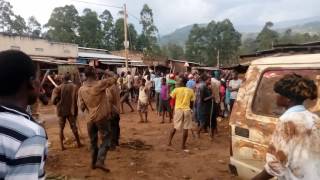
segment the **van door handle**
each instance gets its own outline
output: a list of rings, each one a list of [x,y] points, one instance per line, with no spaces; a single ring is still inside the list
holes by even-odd
[[[249,138],[249,129],[244,128],[236,126],[235,129],[235,135],[237,135],[242,137]]]

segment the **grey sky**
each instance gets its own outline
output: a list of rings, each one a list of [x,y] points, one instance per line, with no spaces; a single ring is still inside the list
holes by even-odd
[[[320,16],[320,0],[7,0],[14,6],[14,12],[21,15],[26,19],[33,14],[43,25],[47,22],[54,7],[61,6],[68,4],[74,4],[81,15],[83,8],[90,8],[100,13],[105,9],[110,10],[115,18],[119,17],[117,13],[119,9],[107,7],[100,5],[89,4],[78,2],[83,1],[95,3],[101,3],[109,5],[121,6],[126,2],[129,13],[138,18],[141,10],[144,3],[147,3],[153,11],[155,23],[159,30],[161,35],[166,34],[186,25],[197,23],[205,23],[214,20],[220,20],[228,18],[235,24],[247,25],[256,24],[263,24],[267,21],[275,22],[299,19],[316,16]],[[134,24],[137,30],[140,31],[141,29],[139,22],[133,16],[129,16],[129,22]]]

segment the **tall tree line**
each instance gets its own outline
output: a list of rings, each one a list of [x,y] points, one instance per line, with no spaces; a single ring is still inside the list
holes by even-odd
[[[241,35],[233,26],[230,20],[227,19],[220,22],[211,21],[206,27],[199,27],[196,23],[193,27],[189,35],[188,39],[186,43],[186,55],[188,59],[194,61],[209,65],[217,65],[219,59],[220,65],[232,64],[236,62],[239,49],[241,42]]]
[[[315,41],[319,41],[320,39],[320,38],[319,34],[301,33],[295,33],[290,29],[285,30],[285,31],[280,33],[273,29],[273,23],[271,22],[266,22],[266,23],[262,29],[258,34],[256,38],[248,38],[244,40],[243,40],[242,44],[240,48],[240,54],[246,54],[255,53],[256,51],[272,49],[274,45],[281,44],[294,44],[305,43]]]
[[[33,16],[29,18],[27,22],[21,16],[14,13],[12,9],[12,5],[8,2],[4,0],[0,0],[0,32],[11,34],[45,38],[53,41],[71,43],[76,43],[80,46],[95,48],[103,48],[109,50],[120,50],[124,49],[124,19],[119,17],[116,21],[108,9],[99,14],[91,9],[87,8],[80,14],[77,10],[74,5],[66,5],[62,7],[55,7],[47,23],[42,26]],[[142,9],[140,15],[140,23],[142,26],[142,31],[139,35],[132,23],[128,24],[128,38],[130,50],[135,50],[144,52],[150,55],[159,54],[160,47],[158,45],[158,30],[154,23],[152,10],[146,3]],[[123,12],[119,11],[119,15],[123,16]]]

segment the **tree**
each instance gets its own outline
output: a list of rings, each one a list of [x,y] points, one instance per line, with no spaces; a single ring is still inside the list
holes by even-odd
[[[217,62],[218,51],[219,53],[220,64],[232,64],[237,63],[238,54],[239,48],[241,44],[241,34],[237,31],[235,29],[232,23],[229,19],[226,19],[226,20],[216,23],[216,29],[211,29],[207,27],[209,35],[209,43],[210,45],[212,41],[213,42],[211,47],[209,44],[208,56],[212,62],[213,64]],[[214,36],[211,36],[215,33],[218,33]]]
[[[28,35],[34,37],[40,37],[41,31],[41,25],[36,19],[34,16],[30,16],[32,17],[29,17],[28,21],[27,30]]]
[[[275,31],[271,29],[273,27],[273,23],[271,22],[267,22],[262,30],[258,35],[256,39],[256,42],[257,40],[259,50],[264,50],[273,48],[273,45],[276,44],[277,44],[279,38],[279,34]]]
[[[128,33],[129,45],[129,49],[132,50],[136,50],[137,48],[137,37],[138,35],[136,30],[135,29],[134,25],[130,23],[128,26]]]
[[[144,4],[142,11],[140,13],[140,24],[142,24],[142,32],[138,39],[140,39],[138,41],[139,43],[138,48],[140,51],[144,51],[145,54],[149,56],[154,56],[159,54],[160,52],[160,48],[157,43],[157,38],[158,30],[156,26],[154,24],[152,8],[151,10],[147,4]]]
[[[294,42],[294,37],[293,39],[292,31],[291,29],[287,29],[284,33],[282,37],[280,38],[279,42],[282,44],[289,44]]]
[[[2,0],[0,0],[0,31],[3,32],[11,33],[11,27],[14,15],[14,14],[12,10],[12,6],[9,2]]]
[[[105,10],[99,17],[101,22],[103,38],[102,41],[103,47],[109,50],[114,50],[114,30],[113,17],[110,12],[111,11]]]
[[[78,41],[81,46],[87,47],[98,48],[102,48],[102,42],[103,34],[101,28],[101,23],[96,12],[91,10],[87,8],[83,10],[83,14],[80,18],[79,25],[79,39]]]
[[[77,37],[76,33],[78,29],[79,25],[79,17],[78,12],[74,6],[72,5],[67,5],[63,7],[56,7],[53,11],[48,22],[45,26],[49,29],[47,33],[47,38],[48,38],[55,41],[63,42],[76,43],[77,41]]]
[[[193,25],[193,26],[186,42],[186,56],[189,60],[201,63],[205,63],[207,60],[208,59],[206,54],[207,48],[207,43],[206,28],[199,27],[197,24]]]
[[[210,65],[217,65],[218,52],[219,56],[220,64],[233,64],[237,60],[237,56],[241,42],[241,34],[237,31],[235,29],[232,24],[230,20],[226,19],[225,21],[219,22],[212,21],[204,28],[199,27],[198,25],[194,25],[186,43],[186,56],[191,60]]]
[[[14,33],[20,35],[24,35],[27,30],[26,22],[25,22],[24,18],[19,15],[15,15],[15,19],[12,22],[11,29],[13,34]]]
[[[114,29],[115,45],[115,50],[120,50],[124,49],[124,19],[122,18],[120,18],[116,20]],[[128,36],[129,46],[131,50],[136,50],[137,44],[137,32],[133,24],[129,24],[128,27]]]
[[[184,58],[184,51],[183,47],[180,46],[176,44],[169,43],[167,48],[168,50],[168,56],[173,59],[180,59]]]
[[[258,48],[257,45],[256,40],[252,38],[248,38],[244,40],[243,39],[242,45],[240,47],[240,54],[251,54],[256,52]]]

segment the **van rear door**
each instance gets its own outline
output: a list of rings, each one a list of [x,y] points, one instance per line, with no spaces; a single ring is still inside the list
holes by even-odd
[[[319,87],[320,72],[320,68],[306,68],[311,66],[303,65],[307,67],[297,67],[293,65],[287,65],[286,67],[265,65],[261,65],[259,66],[253,66],[249,68],[246,81],[242,91],[237,99],[237,102],[231,117],[230,122],[232,133],[232,151],[231,164],[235,164],[239,175],[246,178],[250,178],[260,171],[263,167],[265,161],[265,157],[268,147],[269,141],[272,135],[279,116],[286,110],[276,106],[276,94],[273,90],[274,83],[276,82],[286,74],[296,73],[314,80]],[[306,105],[312,112],[319,112],[319,101],[307,101]],[[315,67],[314,63],[311,67]]]

